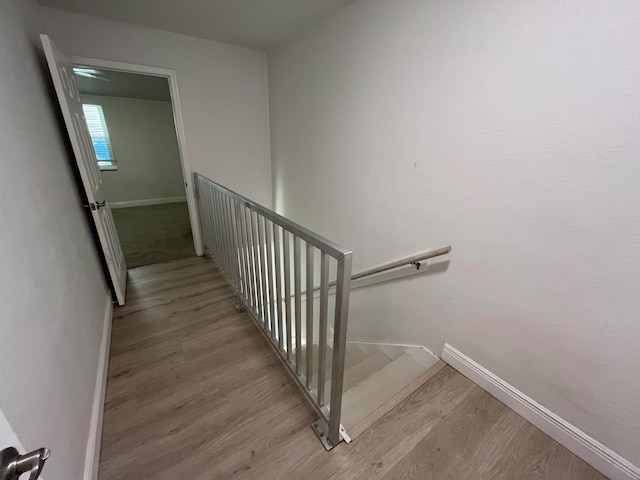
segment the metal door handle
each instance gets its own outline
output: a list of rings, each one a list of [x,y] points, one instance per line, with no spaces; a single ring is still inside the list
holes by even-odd
[[[23,455],[19,454],[18,450],[13,447],[8,447],[0,452],[0,480],[17,480],[24,473],[30,473],[29,480],[37,480],[40,476],[45,463],[50,454],[49,448],[42,448]]]

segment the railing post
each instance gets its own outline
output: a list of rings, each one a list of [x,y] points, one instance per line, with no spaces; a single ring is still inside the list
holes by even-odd
[[[336,285],[336,300],[334,332],[330,411],[328,431],[328,440],[333,446],[340,442],[340,432],[343,385],[348,320],[352,259],[352,252],[343,255],[338,261]]]

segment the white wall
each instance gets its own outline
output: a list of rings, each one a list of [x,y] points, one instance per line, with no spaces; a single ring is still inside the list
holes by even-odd
[[[275,204],[281,212],[354,250],[354,271],[420,251],[451,244],[454,248],[447,272],[416,277],[353,292],[349,337],[423,344],[438,354],[446,341],[539,402],[640,466],[640,384],[637,380],[640,363],[640,248],[640,54],[640,5],[637,1],[439,2],[432,0],[360,0],[268,57]]]
[[[117,163],[118,170],[102,172],[104,198],[110,202],[120,202],[177,197],[185,197],[185,190],[180,157],[174,123],[171,102],[107,96],[82,95],[83,102],[102,105]]]
[[[43,7],[47,31],[56,45],[67,54],[97,58],[172,69],[176,71],[181,105],[186,134],[187,154],[193,171],[201,173],[269,207],[272,197],[270,165],[268,94],[266,55],[261,52],[158,30],[119,23]]]
[[[2,307],[0,318],[0,407],[26,449],[48,446],[53,451],[43,477],[51,479],[81,479],[83,473],[103,323],[108,291],[73,177],[70,155],[63,140],[61,121],[37,36],[41,30],[36,3],[29,0],[0,1],[0,143],[2,147],[2,171],[0,178],[0,300]]]

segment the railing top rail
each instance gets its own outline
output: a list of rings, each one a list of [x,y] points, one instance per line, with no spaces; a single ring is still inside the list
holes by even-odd
[[[266,218],[284,228],[306,242],[320,249],[338,260],[352,253],[352,251],[343,247],[332,241],[292,221],[232,190],[198,173],[194,173],[195,177],[200,180],[208,183],[229,196],[248,206]]]

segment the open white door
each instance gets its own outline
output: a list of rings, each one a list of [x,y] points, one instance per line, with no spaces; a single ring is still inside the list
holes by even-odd
[[[109,272],[119,305],[124,305],[125,299],[127,269],[110,207],[101,195],[102,180],[95,153],[86,122],[72,64],[68,58],[56,48],[47,35],[40,35],[53,81],[80,174],[81,180],[83,184]]]

